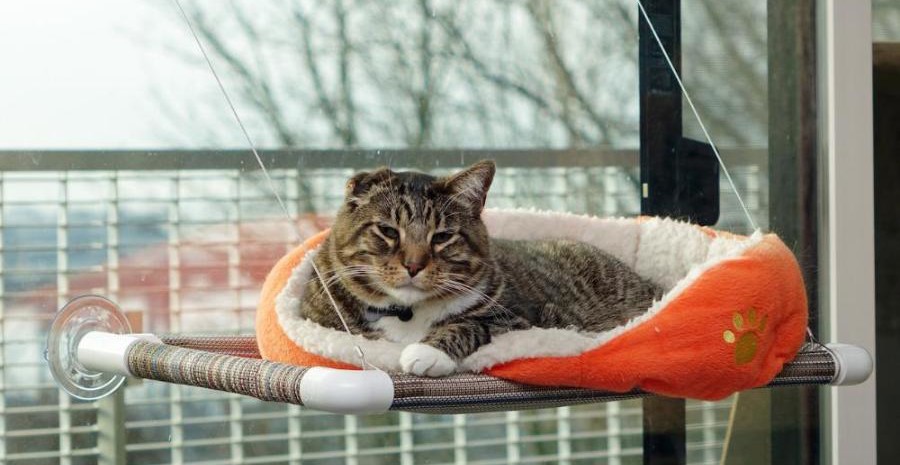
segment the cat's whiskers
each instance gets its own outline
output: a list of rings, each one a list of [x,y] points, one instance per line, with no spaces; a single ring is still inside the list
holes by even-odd
[[[451,206],[454,203],[455,199],[465,193],[467,193],[474,188],[469,188],[452,195],[447,198],[442,207],[439,214],[443,215],[447,208]],[[462,212],[455,212],[452,214],[457,214]]]
[[[473,286],[478,284],[483,278],[479,273],[466,274],[449,272],[444,272],[444,277],[448,280],[460,284],[469,286]]]
[[[442,285],[438,287],[445,291],[460,298],[470,295],[475,295],[479,298],[478,303],[487,301],[488,305],[486,310],[491,312],[495,318],[508,324],[512,324],[515,319],[515,315],[508,309],[497,302],[493,299],[476,289]],[[503,311],[497,311],[498,308]]]
[[[326,290],[338,282],[342,278],[351,278],[355,276],[366,276],[366,273],[358,273],[360,274],[334,277],[327,281],[325,285],[321,286],[314,295],[318,297],[325,295]]]
[[[374,270],[374,267],[370,265],[350,265],[325,271],[326,270],[322,270],[320,275],[322,279],[329,278],[329,280],[340,273],[347,271],[366,270]],[[320,278],[312,277],[304,283],[304,284]]]
[[[443,211],[458,198],[464,195],[467,195],[478,190],[478,185],[472,185],[463,190],[460,191],[448,197],[447,201],[444,206],[441,212],[443,215]]]
[[[322,274],[323,276],[337,273],[352,269],[374,269],[373,265],[358,264],[354,265],[349,265],[331,269],[323,272]]]
[[[458,216],[469,213],[461,211],[456,211],[445,215],[442,213],[444,220],[445,220]]]
[[[509,317],[510,321],[515,315],[515,313],[498,302],[492,297],[486,294],[481,290],[458,281],[448,280],[442,284],[454,287],[462,291],[478,295],[481,299],[489,304],[488,308],[493,311],[497,309],[503,310],[498,314]]]
[[[462,290],[477,294],[494,305],[504,310],[505,311],[509,312],[511,311],[498,302],[492,297],[488,295],[481,290],[473,286],[457,281],[453,280],[449,280],[445,283],[451,286],[454,286]]]
[[[449,286],[439,283],[434,286],[438,293],[432,297],[443,299],[449,297],[463,297],[471,294],[469,291],[454,287]]]
[[[493,312],[495,307],[500,307],[508,312],[510,311],[483,293],[475,289],[469,288],[457,287],[449,283],[445,284],[439,284],[435,286],[438,290],[450,294],[446,297],[452,297],[458,299],[467,297],[471,295],[478,297],[478,300],[474,303],[477,304],[486,301],[489,303],[487,309]],[[501,314],[501,312],[494,312],[494,315],[500,318],[504,318],[506,316]],[[513,318],[508,318],[504,321],[510,322]]]
[[[450,287],[440,283],[436,283],[434,287],[438,292],[434,297],[444,297],[444,293],[455,296],[462,295],[458,289]]]
[[[399,198],[398,191],[394,189],[393,182],[393,175],[390,167],[388,167],[389,172],[387,176],[387,182],[388,186],[386,194],[382,190],[382,197],[386,198],[389,203],[391,210],[398,208],[399,204]]]
[[[322,273],[323,277],[321,279],[323,286],[318,292],[318,295],[324,294],[326,288],[343,279],[356,277],[357,276],[372,276],[377,274],[377,270],[372,265],[351,265],[344,267],[335,269]],[[328,279],[324,279],[326,275]]]
[[[453,203],[452,201],[453,197],[449,197],[444,203],[439,213],[439,215],[444,217],[445,219],[451,217],[449,216],[444,216],[445,214],[446,209]]]
[[[346,278],[350,278],[358,276],[370,276],[374,274],[374,273],[368,270],[352,270],[354,271],[344,272],[338,273],[328,278],[327,283],[330,284]]]

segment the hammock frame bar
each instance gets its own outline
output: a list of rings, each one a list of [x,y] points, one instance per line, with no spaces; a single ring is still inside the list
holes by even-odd
[[[247,336],[163,336],[155,340],[141,339],[139,335],[110,335],[106,337],[130,338],[120,359],[122,363],[120,373],[146,379],[206,388],[250,396],[261,400],[288,403],[344,414],[365,414],[396,410],[426,413],[469,413],[543,408],[621,400],[652,395],[640,390],[621,393],[585,389],[526,385],[481,374],[462,373],[442,378],[426,378],[403,374],[389,374],[376,370],[338,370],[320,367],[303,367],[261,360],[254,339]],[[787,364],[769,386],[808,384],[849,384],[860,381],[842,370],[842,360],[853,360],[853,354],[861,349],[854,346],[838,345],[834,347],[811,343],[804,346],[795,359]]]

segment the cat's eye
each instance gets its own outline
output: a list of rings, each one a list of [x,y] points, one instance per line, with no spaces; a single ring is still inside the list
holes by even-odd
[[[447,231],[440,231],[442,232],[437,232],[433,234],[431,240],[432,244],[437,245],[442,244],[450,240],[454,236],[453,232]]]
[[[399,231],[393,227],[383,224],[379,224],[377,227],[380,233],[388,239],[395,240],[399,239]]]

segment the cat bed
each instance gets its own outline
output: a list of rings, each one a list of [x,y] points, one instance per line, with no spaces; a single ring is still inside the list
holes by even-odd
[[[571,329],[534,328],[501,334],[461,362],[459,369],[534,385],[577,387],[617,392],[640,390],[668,396],[710,400],[721,399],[737,391],[766,385],[799,350],[806,336],[807,304],[802,276],[795,258],[775,234],[737,235],[661,218],[607,219],[562,213],[486,209],[482,216],[492,237],[511,239],[567,239],[587,242],[608,252],[665,289],[666,293],[640,316],[615,329],[599,333],[586,333]],[[385,340],[372,340],[324,327],[300,317],[297,312],[305,283],[313,277],[310,259],[329,232],[324,231],[297,247],[276,264],[264,283],[256,320],[257,342],[261,356],[268,360],[304,366],[322,366],[347,369],[358,368],[357,346],[362,349],[368,362],[386,371],[400,372],[400,354],[405,345]]]

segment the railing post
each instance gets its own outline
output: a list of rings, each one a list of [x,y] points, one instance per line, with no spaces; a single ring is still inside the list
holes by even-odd
[[[97,401],[97,421],[98,435],[97,444],[99,456],[98,465],[122,465],[126,464],[125,396],[125,389],[120,389],[112,395]]]
[[[685,403],[684,399],[676,399],[660,397],[649,397],[643,400],[643,464],[648,465],[684,465],[686,461],[686,433],[685,424],[686,420]]]
[[[5,393],[6,389],[5,378],[0,372],[0,463],[6,463],[6,412]],[[3,196],[4,184],[4,175],[0,170],[0,257],[2,257],[4,244],[3,242],[4,222],[4,200]],[[0,298],[0,335],[5,334],[5,299]],[[5,288],[3,269],[3,260],[0,258],[0,296],[4,296]],[[0,340],[0,367],[5,367],[6,362],[5,353],[5,345],[4,341]]]
[[[681,61],[681,31],[680,0],[643,0],[647,15],[647,20],[638,12],[639,50],[641,200],[641,214],[696,218],[690,204],[678,195],[683,187],[678,174],[691,168],[679,163],[679,147],[683,139],[681,91],[648,22],[652,22],[675,70],[679,70]],[[650,397],[643,401],[643,464],[648,465],[684,465],[686,457],[685,402],[680,399]]]

